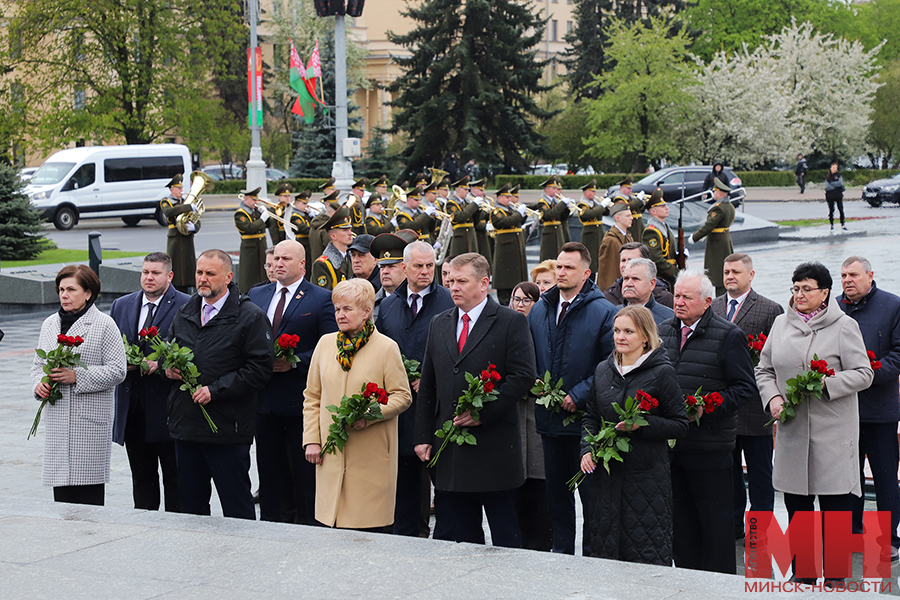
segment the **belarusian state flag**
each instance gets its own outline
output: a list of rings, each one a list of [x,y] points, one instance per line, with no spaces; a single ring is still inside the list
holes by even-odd
[[[314,118],[315,102],[312,94],[309,93],[302,62],[292,40],[290,40],[290,86],[297,92],[298,96],[291,110],[292,113],[302,116],[307,124],[313,123]]]

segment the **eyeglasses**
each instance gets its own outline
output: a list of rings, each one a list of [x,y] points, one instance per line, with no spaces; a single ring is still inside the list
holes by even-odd
[[[527,306],[534,303],[533,299],[529,297],[513,297],[512,300],[513,303],[518,305]]]
[[[793,286],[789,288],[791,293],[795,295],[802,292],[804,295],[808,294],[813,291],[824,289],[822,288],[801,287]]]

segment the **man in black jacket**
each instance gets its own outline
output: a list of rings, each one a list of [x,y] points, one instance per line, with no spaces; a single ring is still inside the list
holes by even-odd
[[[250,485],[250,448],[255,428],[257,392],[265,386],[272,374],[274,359],[272,330],[265,313],[240,292],[233,282],[232,261],[222,250],[206,250],[197,260],[196,282],[198,291],[179,311],[172,323],[171,334],[180,346],[191,349],[202,387],[193,394],[179,389],[180,371],[166,367],[166,376],[174,381],[168,400],[168,420],[170,436],[176,440],[179,495],[182,513],[210,515],[211,478],[215,483],[225,517],[252,519],[256,516]],[[214,433],[197,404],[204,405],[218,431]]]
[[[425,242],[415,241],[402,250],[403,256],[402,266],[407,277],[394,293],[383,301],[376,324],[377,330],[396,341],[404,358],[423,362],[429,327],[434,316],[454,308],[450,291],[434,282],[435,256],[433,248]],[[399,421],[399,462],[393,532],[398,535],[416,536],[422,533],[419,503],[423,484],[428,484],[427,475],[423,478],[423,465],[414,452],[413,437],[415,422],[415,410],[420,380],[411,381],[413,400],[412,409],[400,414]],[[391,255],[397,256],[397,250],[392,250]],[[424,530],[427,538],[427,521]]]
[[[467,427],[477,440],[477,445],[448,445],[440,457],[433,472],[435,488],[444,493],[436,507],[436,527],[446,531],[445,539],[461,542],[479,543],[483,540],[482,511],[486,512],[494,546],[521,547],[521,537],[515,510],[515,490],[525,481],[517,407],[535,382],[534,348],[524,315],[499,305],[488,297],[490,265],[479,253],[465,253],[451,261],[450,290],[456,307],[436,316],[430,325],[418,394],[414,440],[416,453],[424,463],[430,460],[437,439],[434,434],[448,419],[460,427]],[[454,417],[458,399],[469,387],[465,377],[468,372],[476,376],[493,364],[501,379],[496,383],[497,399],[485,404],[476,422],[468,410]]]
[[[686,269],[677,276],[675,287],[675,317],[660,326],[660,337],[675,368],[684,396],[694,395],[701,386],[703,395],[718,391],[723,400],[720,406],[703,416],[698,424],[693,417],[688,436],[678,441],[670,455],[672,481],[674,528],[673,533],[675,564],[679,567],[735,574],[736,570],[733,531],[733,510],[732,453],[735,443],[737,410],[744,404],[759,397],[755,382],[752,363],[743,332],[736,326],[715,315],[710,307],[716,289],[709,278],[698,269]]]

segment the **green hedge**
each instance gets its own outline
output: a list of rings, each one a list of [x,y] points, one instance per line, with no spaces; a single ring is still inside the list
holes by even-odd
[[[321,178],[298,178],[296,179],[286,179],[267,182],[267,189],[270,194],[274,194],[275,190],[283,183],[287,182],[292,184],[295,194],[307,188],[314,192],[318,192],[318,188],[328,180]],[[246,189],[246,180],[224,180],[222,181],[216,181],[212,194],[238,194]]]
[[[736,173],[745,187],[787,187],[796,186],[796,180],[793,171],[744,171]],[[842,172],[846,186],[862,186],[874,180],[887,178],[892,176],[897,172],[893,170],[879,170],[860,169]],[[829,170],[809,170],[807,174],[807,182],[814,183],[823,183]]]
[[[596,178],[598,189],[606,189],[624,179],[628,174],[618,174],[582,175],[561,175],[563,189],[571,190],[580,188]],[[549,177],[545,175],[499,175],[495,177],[496,189],[507,183],[515,184],[520,182],[523,189],[541,189],[541,185]],[[637,181],[646,174],[636,174],[631,176]]]

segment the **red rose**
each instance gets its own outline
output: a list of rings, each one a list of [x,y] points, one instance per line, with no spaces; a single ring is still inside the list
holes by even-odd
[[[489,381],[485,383],[484,384],[484,390],[487,394],[488,393],[492,392],[494,388],[494,383],[493,383]]]
[[[290,343],[290,334],[283,334],[278,337],[277,344],[278,342],[279,347],[284,348],[288,348]]]
[[[494,364],[489,364],[488,366],[488,370],[496,370],[496,365]]]
[[[649,411],[653,407],[650,401],[646,400],[641,400],[639,404],[640,411],[641,410],[646,412]]]
[[[377,397],[377,402],[382,405],[386,405],[388,402],[388,395],[384,389],[378,389],[376,393]]]
[[[138,332],[138,337],[142,338],[147,336],[148,335],[148,331],[145,327]]]
[[[873,370],[878,370],[882,367],[882,363],[879,361],[873,361],[871,364]]]
[[[705,413],[710,413],[714,412],[715,408],[715,404],[708,404],[704,406]]]
[[[377,384],[373,382],[366,384],[365,390],[362,394],[364,398],[370,398],[373,394],[377,394],[379,388]]]
[[[867,356],[870,361],[874,361],[876,358],[876,357],[873,351],[869,350],[867,350],[866,355],[867,353]]]
[[[764,334],[759,334],[759,340],[763,342],[763,343],[767,340],[767,336]]]
[[[291,337],[292,347],[294,347],[298,344],[300,340],[300,336],[298,335],[292,335]]]
[[[828,369],[826,373],[824,374],[827,376],[835,376],[835,371],[832,369]]]
[[[155,337],[157,336],[159,331],[157,327],[155,326],[151,326],[148,330],[148,337]]]
[[[492,371],[491,374],[491,379],[494,381],[499,381],[501,377],[497,371]]]
[[[717,392],[712,392],[705,397],[705,401],[709,402],[717,406],[721,405],[723,402],[723,397]]]
[[[697,399],[693,396],[688,396],[686,399],[686,403],[691,406],[695,406],[697,403]]]

